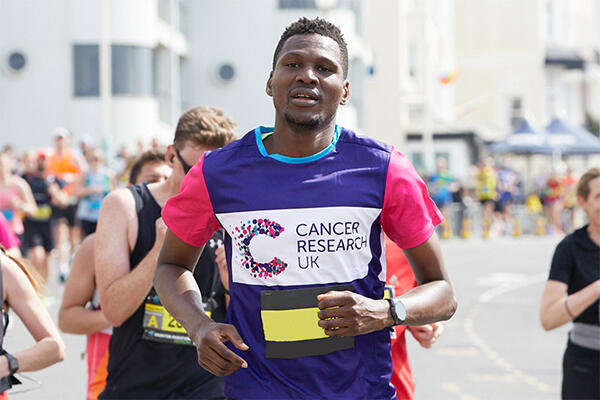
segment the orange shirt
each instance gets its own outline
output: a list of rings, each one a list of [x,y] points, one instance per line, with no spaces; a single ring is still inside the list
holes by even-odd
[[[47,169],[48,173],[53,175],[59,179],[64,179],[65,175],[70,174],[76,174],[80,173],[80,169],[75,159],[74,153],[72,149],[65,149],[62,156],[59,157],[55,152],[50,158],[49,163]]]

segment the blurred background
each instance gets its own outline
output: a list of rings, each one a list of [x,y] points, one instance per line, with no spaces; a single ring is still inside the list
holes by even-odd
[[[133,154],[147,147],[170,143],[179,114],[194,105],[209,104],[221,107],[237,122],[240,135],[259,125],[272,125],[274,113],[271,101],[264,89],[271,67],[274,48],[284,27],[301,16],[323,16],[340,26],[349,45],[351,102],[340,109],[337,123],[391,144],[406,154],[424,177],[435,174],[438,161],[443,158],[446,172],[468,192],[477,191],[477,163],[493,156],[488,164],[497,169],[508,165],[517,175],[522,204],[529,193],[537,193],[543,203],[543,185],[553,175],[578,175],[588,166],[600,164],[600,15],[600,2],[593,0],[506,0],[501,2],[490,0],[258,0],[254,1],[124,0],[79,1],[75,0],[0,0],[0,144],[22,151],[52,145],[54,127],[66,127],[72,134],[73,145],[102,146],[109,163],[120,153]]]
[[[417,398],[558,398],[560,379],[560,360],[566,337],[566,329],[545,333],[538,324],[537,309],[555,243],[585,220],[576,207],[575,188],[579,176],[588,168],[600,164],[600,0],[219,0],[0,0],[0,147],[14,156],[16,173],[23,154],[29,151],[52,153],[56,137],[68,137],[73,150],[86,157],[96,148],[103,151],[105,163],[122,181],[132,157],[149,148],[163,148],[171,141],[179,115],[190,107],[206,104],[222,107],[237,123],[240,136],[258,125],[273,125],[274,109],[264,89],[271,68],[274,49],[285,27],[300,17],[322,16],[340,26],[349,48],[350,103],[339,109],[337,123],[395,146],[409,158],[429,185],[430,193],[447,218],[438,229],[462,306],[434,351],[409,348],[414,365]],[[59,373],[77,382],[76,394],[57,382],[57,367],[33,375],[46,386],[20,398],[82,398],[85,366],[74,351]],[[53,279],[46,302],[53,313],[59,305],[62,287]],[[84,338],[67,335],[67,341],[81,347]],[[11,341],[22,333],[16,325]],[[492,209],[481,206],[492,199]]]

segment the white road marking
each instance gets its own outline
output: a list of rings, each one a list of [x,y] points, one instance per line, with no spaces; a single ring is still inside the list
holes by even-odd
[[[501,376],[505,383],[511,382],[522,381],[540,391],[545,393],[552,392],[552,388],[548,385],[540,381],[536,378],[527,374],[510,363],[499,354],[484,340],[478,335],[474,327],[474,322],[483,305],[495,298],[511,291],[542,282],[547,279],[547,273],[533,275],[527,276],[519,274],[495,274],[490,277],[476,280],[478,285],[493,285],[493,287],[483,293],[479,296],[478,303],[470,309],[465,319],[464,326],[468,337],[477,348],[498,366],[508,373]],[[487,379],[483,376],[475,376],[474,379]]]

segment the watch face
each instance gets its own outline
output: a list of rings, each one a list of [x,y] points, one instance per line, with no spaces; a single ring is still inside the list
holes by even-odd
[[[394,310],[396,315],[395,316],[397,321],[395,322],[399,323],[404,322],[406,318],[406,310],[403,303],[399,300],[398,299],[394,299]]]

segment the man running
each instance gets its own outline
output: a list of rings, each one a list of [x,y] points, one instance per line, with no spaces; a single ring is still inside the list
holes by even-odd
[[[102,310],[106,318],[114,327],[109,347],[108,373],[105,389],[98,398],[107,399],[222,398],[223,394],[222,379],[198,367],[195,350],[185,330],[166,312],[152,286],[152,278],[166,227],[160,217],[161,209],[169,197],[175,195],[186,173],[200,158],[205,151],[221,147],[235,138],[235,125],[221,110],[210,107],[196,107],[184,113],[178,122],[173,143],[167,150],[166,161],[174,169],[168,179],[160,183],[136,185],[111,192],[102,203],[96,234],[95,259],[96,280]],[[225,316],[225,292],[219,287],[220,281],[215,263],[214,249],[209,246],[198,262],[193,278],[194,284],[201,287],[205,296],[202,301],[215,321],[223,321]],[[214,248],[219,244],[219,237],[213,237]]]
[[[275,128],[259,127],[225,148],[206,154],[188,174],[177,195],[169,200],[161,213],[168,228],[153,281],[163,304],[186,329],[197,348],[199,365],[215,374],[225,375],[225,395],[234,398],[394,398],[389,328],[397,324],[426,324],[452,317],[456,307],[453,289],[445,270],[434,228],[442,219],[418,174],[405,156],[390,147],[334,124],[338,106],[346,103],[349,95],[347,47],[338,28],[323,19],[300,19],[285,30],[277,46],[266,90],[275,105]],[[215,229],[225,228],[230,298],[227,324],[215,323],[202,310],[202,295],[193,278],[193,265]],[[419,285],[407,293],[390,301],[382,299],[386,279],[382,230],[407,253]]]
[[[51,224],[52,209],[56,207],[66,207],[68,204],[67,196],[61,191],[56,179],[53,175],[47,173],[48,155],[43,151],[39,151],[35,159],[35,164],[27,166],[27,170],[23,177],[29,185],[37,205],[37,209],[36,213],[25,217],[24,222],[24,247],[27,257],[34,265],[38,269],[45,282],[48,277],[51,252],[54,248],[54,237]]]

